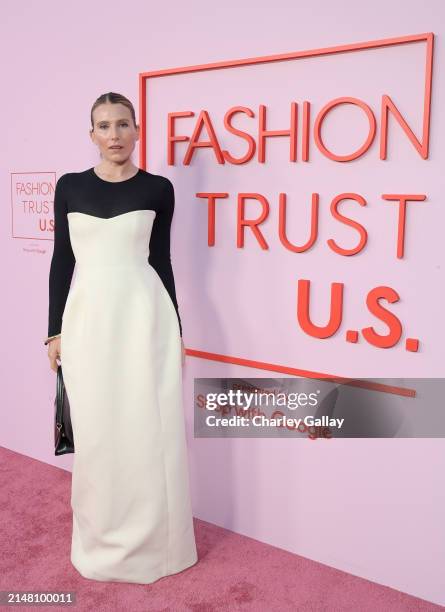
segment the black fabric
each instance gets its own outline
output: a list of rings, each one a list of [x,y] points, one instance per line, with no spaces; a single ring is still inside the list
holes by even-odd
[[[71,245],[67,213],[72,212],[80,212],[103,218],[108,218],[135,210],[156,210],[150,241],[148,262],[156,270],[171,298],[177,313],[181,336],[182,328],[176,296],[174,279],[170,254],[170,232],[175,202],[174,187],[168,178],[139,169],[138,173],[129,179],[118,182],[112,182],[101,179],[94,171],[94,167],[82,172],[64,174],[57,181],[54,198],[54,245],[49,276],[49,300],[48,337],[61,333],[62,317],[70,287],[75,265],[75,257]]]

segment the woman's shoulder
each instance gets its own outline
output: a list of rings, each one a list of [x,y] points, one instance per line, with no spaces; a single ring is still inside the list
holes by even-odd
[[[64,173],[58,178],[57,183],[61,187],[68,187],[72,184],[76,177],[84,177],[88,173],[88,169],[84,171],[78,172],[71,171],[73,172],[66,172]]]
[[[64,173],[56,180],[55,189],[56,194],[63,195],[65,195],[70,185],[70,177],[71,173]]]
[[[155,174],[141,168],[140,167],[139,172],[142,176],[144,176],[149,180],[157,182],[160,186],[164,187],[169,184],[171,185],[171,182],[169,178],[163,175],[159,174]]]
[[[155,174],[145,170],[140,169],[139,173],[142,177],[143,184],[149,185],[150,190],[158,200],[169,203],[169,205],[173,199],[174,202],[174,187],[172,181],[166,176],[159,174]],[[147,184],[143,182],[147,180]]]
[[[60,184],[61,186],[66,184],[69,182],[69,178],[72,173],[68,172],[68,173],[61,174],[57,180],[57,184]]]

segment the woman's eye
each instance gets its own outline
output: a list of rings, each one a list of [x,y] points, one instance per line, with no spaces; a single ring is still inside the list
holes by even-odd
[[[127,128],[129,124],[128,123],[128,122],[123,122],[125,123],[121,123],[121,126],[126,126]],[[100,129],[109,127],[106,125],[100,125],[100,127],[99,125]]]

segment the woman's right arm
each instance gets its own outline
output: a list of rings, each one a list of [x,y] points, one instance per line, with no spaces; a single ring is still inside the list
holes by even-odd
[[[49,276],[49,301],[48,324],[48,335],[44,342],[44,345],[61,336],[62,316],[70,287],[75,264],[75,257],[71,245],[67,215],[68,211],[68,190],[69,173],[60,176],[56,184],[54,199],[54,244]]]

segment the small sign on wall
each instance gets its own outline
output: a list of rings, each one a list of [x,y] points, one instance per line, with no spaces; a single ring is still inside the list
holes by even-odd
[[[53,240],[54,234],[54,219],[53,208],[56,177],[56,172],[11,172],[12,237],[26,239]]]

